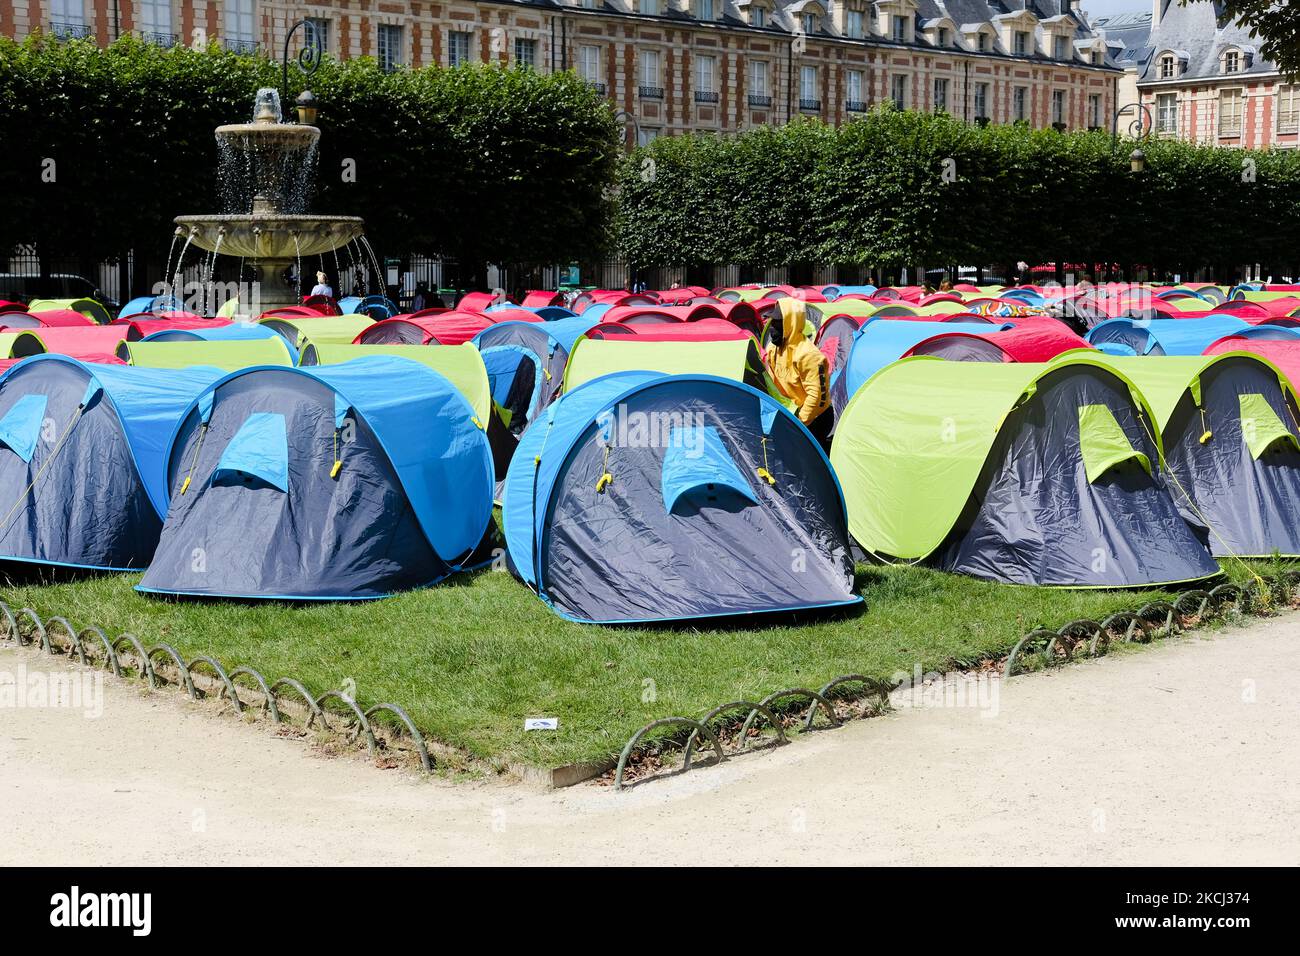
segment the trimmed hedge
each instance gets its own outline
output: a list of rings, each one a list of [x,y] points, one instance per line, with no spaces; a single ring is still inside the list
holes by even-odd
[[[1114,141],[1104,132],[1061,133],[1016,125],[979,127],[948,116],[903,112],[887,105],[837,129],[811,120],[721,138],[707,134],[656,140],[634,152],[619,170],[618,248],[630,260],[645,266],[703,265],[730,262],[760,266],[807,262],[881,266],[1047,262],[1146,264],[1188,274],[1200,266],[1227,273],[1235,263],[1271,263],[1294,275],[1300,256],[1300,155],[1295,151],[1247,151],[1160,140],[1143,141],[1147,169],[1138,175],[1129,170],[1134,140]]]
[[[573,73],[549,74],[480,66],[382,72],[372,59],[326,60],[309,82],[321,105],[322,140],[315,211],[365,216],[370,238],[390,250],[512,263],[544,263],[599,255],[604,252],[611,209],[607,191],[620,154],[621,131],[606,103]],[[215,125],[250,120],[256,89],[280,84],[280,68],[266,58],[237,55],[218,49],[159,48],[128,36],[102,50],[91,41],[57,42],[36,36],[21,43],[0,40],[0,183],[0,249],[32,241],[56,255],[106,258],[128,249],[166,249],[177,214],[223,211],[217,195]],[[304,80],[291,66],[289,98],[300,92]],[[343,182],[343,161],[356,161],[356,182]],[[53,159],[54,182],[43,181]]]

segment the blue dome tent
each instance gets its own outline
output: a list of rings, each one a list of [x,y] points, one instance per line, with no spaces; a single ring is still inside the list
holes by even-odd
[[[40,354],[17,364],[0,381],[0,509],[0,559],[97,570],[141,570],[152,559],[166,512],[165,449],[172,430],[196,396],[222,374],[214,368],[167,370],[84,363],[60,354]]]
[[[189,406],[167,448],[168,511],[156,556],[137,589],[162,594],[302,600],[377,599],[401,590],[429,585],[462,568],[483,540],[491,518],[493,482],[489,444],[468,402],[448,379],[421,364],[393,356],[375,356],[338,365],[303,368],[253,367],[222,377]]]
[[[560,398],[524,433],[506,479],[502,514],[509,556],[515,571],[560,615],[576,621],[612,623],[663,621],[857,604],[843,497],[828,460],[816,441],[789,411],[767,395],[733,380],[699,375],[668,376],[639,371],[614,373],[594,380]]]

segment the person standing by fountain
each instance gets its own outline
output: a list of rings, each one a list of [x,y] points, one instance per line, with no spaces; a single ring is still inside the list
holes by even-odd
[[[310,296],[324,296],[330,298],[334,298],[334,293],[332,288],[328,282],[328,277],[326,273],[322,271],[316,272],[317,284],[311,289]]]

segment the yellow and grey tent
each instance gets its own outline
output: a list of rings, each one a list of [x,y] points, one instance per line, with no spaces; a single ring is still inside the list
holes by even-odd
[[[572,391],[588,381],[611,373],[638,370],[659,372],[668,375],[707,374],[739,381],[779,398],[779,394],[772,382],[753,338],[716,341],[639,341],[632,337],[613,339],[589,339],[579,338],[570,353],[563,377],[565,392]]]
[[[277,331],[299,355],[308,345],[338,344],[352,344],[358,335],[375,323],[370,316],[354,314],[350,315],[301,318],[270,316],[261,319],[259,323]]]
[[[923,561],[944,569],[1002,582],[1079,587],[1141,586],[1201,579],[1218,573],[1218,565],[1180,513],[1160,467],[1161,449],[1152,409],[1130,378],[1088,353],[1074,351],[1051,363],[967,363],[922,357],[905,359],[878,372],[857,391],[838,422],[831,456],[848,504],[850,531],[865,552],[888,560]]]
[[[337,365],[357,359],[381,355],[391,355],[411,360],[432,369],[447,378],[468,401],[480,426],[485,428],[492,409],[492,401],[488,375],[481,355],[472,343],[464,343],[459,345],[314,345],[303,351],[301,365],[305,367],[316,365]]]
[[[71,299],[34,299],[28,305],[28,312],[33,313],[38,313],[43,311],[68,310],[80,313],[97,324],[106,324],[112,321],[112,317],[108,311],[101,303],[89,298],[75,298]]]
[[[293,357],[283,340],[278,337],[253,340],[160,342],[124,341],[117,346],[117,356],[133,366],[176,369],[200,366],[214,367],[229,372],[257,366],[273,366],[290,367],[294,365]]]
[[[1159,430],[1171,490],[1182,514],[1216,557],[1300,556],[1300,409],[1292,384],[1278,368],[1260,355],[1242,351],[1207,356],[1150,358],[1097,355],[1097,361],[1135,383],[1149,401]]]

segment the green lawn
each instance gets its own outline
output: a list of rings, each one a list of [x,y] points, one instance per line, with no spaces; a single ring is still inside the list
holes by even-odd
[[[147,643],[165,639],[186,656],[212,654],[230,668],[243,664],[258,668],[269,680],[294,675],[318,694],[353,678],[361,705],[400,703],[427,735],[477,755],[547,768],[615,756],[632,733],[647,721],[667,715],[697,716],[733,698],[755,699],[788,686],[817,686],[838,675],[852,671],[883,678],[900,671],[944,669],[1004,653],[1027,631],[1037,626],[1056,627],[1078,617],[1095,618],[1170,596],[1166,592],[1066,591],[996,585],[919,568],[861,568],[858,576],[867,607],[861,613],[731,628],[616,628],[570,623],[559,618],[506,572],[485,571],[380,602],[292,606],[277,604],[174,603],[135,594],[136,575],[106,576],[46,585],[6,584],[0,595],[14,610],[29,605],[44,617],[61,614],[78,627],[97,623],[112,636],[130,630]],[[558,716],[559,732],[524,732],[522,720],[529,716]]]

